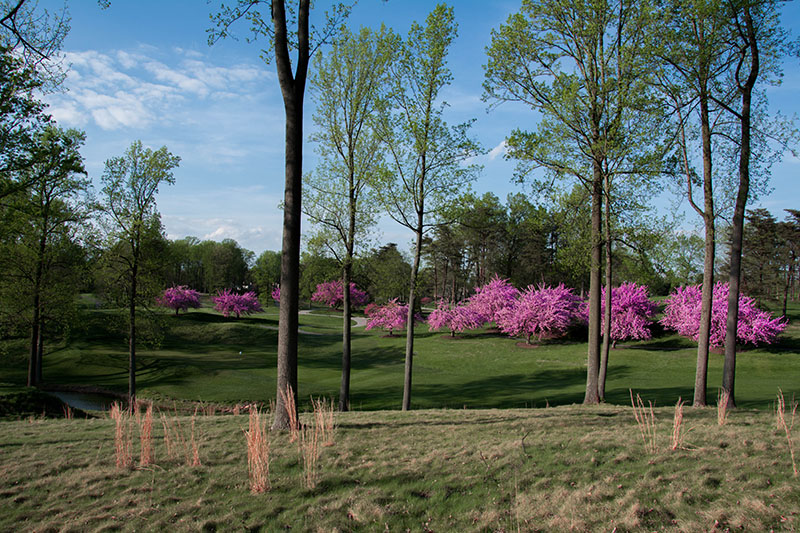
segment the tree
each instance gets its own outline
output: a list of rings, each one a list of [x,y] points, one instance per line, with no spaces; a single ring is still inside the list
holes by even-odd
[[[609,339],[615,346],[617,341],[629,339],[648,339],[652,337],[649,327],[658,307],[649,297],[647,287],[633,283],[624,283],[621,285],[613,288],[611,292],[611,313],[607,316],[604,312],[604,328],[606,317],[610,315]],[[605,312],[606,301],[605,286],[603,292],[602,307]]]
[[[289,419],[282,396],[289,388],[296,398],[293,405],[297,406],[297,369],[300,243],[302,178],[303,106],[309,61],[312,51],[328,41],[340,27],[341,21],[349,15],[350,6],[338,3],[326,14],[327,20],[319,33],[310,28],[309,21],[311,6],[310,0],[298,0],[297,9],[289,8],[289,14],[297,24],[294,40],[289,36],[285,0],[238,0],[233,6],[222,6],[220,12],[213,16],[216,28],[210,31],[209,42],[213,43],[227,36],[232,24],[244,17],[250,24],[254,37],[265,37],[272,45],[271,50],[262,50],[262,58],[267,61],[274,57],[285,110],[285,188],[283,204],[283,224],[281,266],[281,292],[283,296],[280,300],[277,364],[277,392],[275,415],[272,427],[276,429],[288,429]],[[290,49],[296,50],[297,54],[293,73]],[[269,10],[269,17],[265,16],[262,10]],[[271,19],[272,23],[264,22]]]
[[[702,218],[705,229],[702,310],[699,335],[693,405],[705,407],[711,313],[713,295],[716,236],[715,220],[718,214],[714,196],[715,184],[720,178],[714,154],[718,153],[722,136],[726,134],[721,106],[732,98],[733,92],[728,77],[733,59],[730,46],[726,44],[727,24],[722,3],[716,0],[702,1],[673,0],[665,3],[659,25],[666,34],[659,54],[665,66],[663,83],[666,103],[673,109],[677,142],[677,159],[690,206]],[[693,164],[694,157],[690,146],[692,127],[699,130],[702,177],[698,176]],[[694,188],[702,186],[703,195],[702,204],[695,200]]]
[[[131,403],[135,401],[136,387],[136,306],[140,303],[147,304],[147,300],[140,292],[140,275],[147,257],[147,243],[161,236],[161,226],[156,207],[156,195],[161,184],[174,184],[173,171],[179,164],[180,158],[169,152],[165,146],[155,151],[144,147],[141,141],[134,141],[122,157],[115,157],[106,161],[104,173],[101,178],[103,199],[101,207],[104,213],[108,240],[113,250],[113,266],[118,272],[127,301],[128,312],[129,370],[128,396]]]
[[[266,250],[257,258],[250,272],[251,277],[258,294],[262,294],[273,289],[274,286],[280,282],[280,276],[281,254],[278,252]]]
[[[218,291],[217,296],[211,299],[215,304],[215,309],[222,314],[227,318],[232,314],[236,314],[236,318],[256,312],[263,311],[256,294],[251,291],[242,294],[238,294],[228,289],[222,291]]]
[[[510,16],[506,23],[492,33],[484,84],[486,97],[498,101],[519,101],[542,113],[538,132],[515,130],[508,139],[509,155],[520,160],[522,175],[541,168],[552,177],[576,178],[589,192],[591,204],[591,255],[589,293],[589,340],[585,404],[599,403],[601,261],[603,253],[603,202],[610,199],[610,182],[616,177],[649,175],[658,159],[658,125],[658,112],[646,83],[651,71],[650,57],[649,6],[647,2],[565,2],[558,0],[524,0],[519,12]]]
[[[498,318],[498,325],[502,331],[513,337],[522,335],[526,337],[526,342],[530,344],[531,337],[536,336],[540,341],[543,336],[557,337],[563,335],[570,326],[580,317],[581,299],[568,288],[561,284],[555,287],[543,285],[536,287],[532,285],[522,292],[514,305],[501,311]]]
[[[519,291],[505,279],[501,279],[496,273],[491,281],[475,289],[475,294],[470,297],[467,304],[473,309],[479,313],[482,318],[482,322],[497,322],[501,314],[507,309],[514,306],[519,295]]]
[[[368,302],[369,298],[365,292],[357,288],[354,282],[350,283],[349,295],[345,297],[341,280],[339,279],[317,285],[317,290],[311,298],[311,300],[324,304],[333,309],[342,306],[346,300],[350,302],[353,308],[362,307]]]
[[[403,329],[408,323],[408,305],[400,303],[394,298],[382,306],[370,304],[365,310],[365,316],[367,316],[367,322],[365,330],[380,328],[388,331],[391,337],[394,330]],[[419,316],[414,314],[414,322],[421,320]]]
[[[394,299],[398,299],[408,293],[411,265],[405,255],[397,247],[397,243],[389,243],[377,249],[374,249],[357,262],[366,283],[362,284],[375,301],[384,302]]]
[[[85,140],[83,132],[47,126],[36,138],[31,157],[31,165],[20,172],[26,175],[19,180],[33,184],[30,189],[10,196],[10,214],[17,222],[11,244],[4,275],[13,279],[18,293],[15,298],[25,295],[30,318],[30,346],[28,386],[38,386],[42,375],[43,332],[45,316],[54,321],[59,314],[58,306],[76,294],[75,275],[67,271],[75,266],[74,261],[66,252],[73,247],[81,224],[89,218],[91,210],[88,198],[90,182],[86,175],[79,151]]]
[[[371,197],[369,185],[383,169],[382,152],[379,147],[380,141],[375,132],[376,115],[382,113],[387,65],[391,58],[393,35],[363,28],[356,36],[345,28],[327,56],[318,55],[315,61],[316,72],[311,78],[311,85],[315,92],[317,104],[314,120],[320,130],[311,139],[316,141],[321,160],[314,173],[305,175],[306,197],[304,211],[319,229],[316,238],[325,244],[341,265],[342,273],[339,287],[351,285],[354,256],[365,241],[366,232],[374,225],[377,204]],[[338,407],[341,412],[349,410],[351,353],[351,308],[350,293],[343,292],[342,373]]]
[[[789,51],[786,34],[779,26],[778,21],[781,5],[777,0],[741,0],[728,2],[725,14],[729,17],[730,39],[735,58],[733,78],[740,100],[738,111],[727,105],[725,110],[733,115],[739,129],[738,152],[738,188],[733,215],[731,234],[728,306],[722,388],[727,394],[729,408],[735,406],[734,388],[737,332],[739,311],[742,248],[744,219],[747,200],[751,193],[751,160],[759,157],[758,153],[753,158],[751,136],[754,123],[754,91],[758,82],[777,82],[780,77],[780,58]],[[768,168],[770,161],[763,165]]]
[[[451,337],[466,330],[480,328],[484,322],[483,316],[473,307],[465,303],[453,306],[441,299],[437,305],[436,309],[429,314],[428,318],[429,330],[433,331],[445,328],[449,329],[451,333]]]
[[[387,152],[389,172],[378,188],[378,193],[390,217],[414,233],[415,245],[411,271],[407,322],[412,322],[417,302],[417,288],[423,237],[432,226],[442,222],[440,218],[467,184],[474,179],[478,168],[464,163],[478,152],[477,144],[468,136],[469,122],[450,129],[443,119],[444,102],[440,102],[440,91],[452,80],[447,64],[448,49],[456,35],[457,29],[452,9],[440,4],[428,15],[425,27],[413,22],[407,38],[396,50],[397,56],[390,66],[392,114],[384,118],[380,133]],[[414,335],[414,327],[408,327],[406,336],[403,410],[410,410]]]
[[[680,287],[665,300],[666,304],[661,324],[676,331],[678,334],[698,340],[701,316],[701,286]],[[753,299],[740,294],[738,305],[740,312],[737,318],[737,342],[755,345],[772,343],[780,332],[786,327],[786,320],[782,318],[772,318],[768,312],[759,309]],[[726,342],[727,323],[730,315],[728,307],[729,287],[727,283],[719,282],[714,286],[713,294],[712,315],[709,343],[714,347],[723,346]]]
[[[160,305],[175,310],[176,317],[181,310],[186,311],[190,308],[198,308],[201,306],[198,292],[185,286],[174,286],[165,290],[163,294],[156,302]]]

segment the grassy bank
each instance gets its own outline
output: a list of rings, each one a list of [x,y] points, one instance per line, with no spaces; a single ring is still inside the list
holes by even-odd
[[[333,446],[322,448],[316,487],[306,488],[297,445],[284,433],[271,435],[271,491],[261,494],[249,493],[245,439],[246,416],[197,416],[196,425],[200,467],[167,457],[159,423],[154,428],[155,463],[145,468],[118,469],[114,460],[114,421],[106,419],[4,421],[0,438],[0,531],[57,531],[202,531],[229,530],[272,531],[290,528],[301,531],[617,531],[796,530],[800,525],[800,479],[793,476],[785,432],[776,428],[774,412],[738,410],[720,427],[714,410],[686,410],[684,425],[687,435],[682,447],[671,450],[672,409],[656,409],[656,452],[646,452],[630,408],[607,406],[592,408],[566,407],[530,410],[452,410],[339,413]],[[181,418],[183,428],[191,426],[190,418]],[[134,457],[139,452],[134,438]]]
[[[586,377],[586,345],[579,333],[570,339],[541,342],[539,348],[521,348],[516,340],[486,329],[466,333],[455,339],[420,326],[415,347],[413,398],[414,408],[521,408],[582,402]],[[147,399],[178,399],[225,403],[265,401],[275,397],[277,308],[269,308],[267,312],[241,319],[226,319],[206,308],[175,316],[166,313],[160,316],[159,345],[139,347],[137,377],[139,393]],[[61,385],[83,385],[125,392],[127,385],[127,342],[122,314],[112,310],[85,308],[73,329],[68,343],[50,348],[44,358],[44,382]],[[673,405],[678,397],[691,398],[696,360],[696,344],[676,335],[658,331],[650,341],[625,343],[611,352],[606,399],[612,404],[627,404],[630,388],[662,405]],[[742,351],[737,358],[736,399],[740,407],[762,409],[768,407],[777,389],[800,396],[800,306],[791,308],[791,323],[776,345]],[[386,337],[384,333],[356,328],[353,337],[352,407],[359,410],[398,409],[402,397],[404,336]],[[336,396],[340,382],[341,316],[317,309],[313,315],[300,315],[299,379],[301,400],[307,402],[310,396]],[[0,361],[0,384],[24,385],[26,368],[25,339],[9,343]],[[721,382],[722,354],[711,354],[709,372],[709,397],[714,397]]]

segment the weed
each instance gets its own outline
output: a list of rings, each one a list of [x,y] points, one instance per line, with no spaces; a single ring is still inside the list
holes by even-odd
[[[684,436],[683,427],[683,410],[684,402],[680,397],[676,404],[674,413],[673,424],[673,428],[671,449],[675,450],[683,447],[683,440]]]
[[[129,468],[132,466],[130,421],[131,415],[129,410],[123,410],[117,401],[112,404],[110,415],[115,422],[115,461],[117,468]]]
[[[319,428],[320,434],[320,440],[323,446],[332,446],[334,442],[335,421],[334,416],[335,409],[333,400],[328,401],[322,398],[314,399],[312,396],[311,401],[313,407],[315,424]]]
[[[318,479],[318,463],[321,451],[320,448],[320,427],[316,425],[303,425],[299,430],[299,444],[303,465],[303,471],[305,486],[311,490],[316,486]]]
[[[147,466],[154,463],[154,456],[152,442],[153,404],[148,404],[144,416],[140,416],[138,420],[140,432],[140,466]]]
[[[784,429],[786,436],[792,464],[793,473],[796,478],[799,475],[794,452],[794,446],[792,434],[793,426],[796,412],[799,404],[793,400],[790,404],[790,411],[791,413],[789,423],[786,419],[786,404],[782,390],[779,388],[776,410],[779,425]]]
[[[649,453],[656,453],[657,449],[655,419],[652,402],[648,402],[649,406],[649,410],[645,407],[641,397],[637,394],[634,402],[633,391],[629,389],[633,411],[645,449]]]
[[[269,467],[270,440],[266,425],[269,415],[265,414],[263,418],[257,407],[251,407],[249,417],[249,428],[245,432],[248,456],[248,466],[250,489],[252,493],[262,493],[270,490]]]
[[[299,425],[297,417],[297,412],[294,393],[290,385],[287,385],[286,389],[279,392],[288,419],[290,432],[290,442],[294,442],[298,439]]]
[[[64,416],[65,419],[72,420],[74,417],[73,409],[68,405],[67,404],[63,404],[62,409]]]

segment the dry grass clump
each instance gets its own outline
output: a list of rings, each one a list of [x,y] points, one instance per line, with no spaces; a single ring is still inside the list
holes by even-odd
[[[182,457],[186,465],[196,467],[202,464],[199,454],[199,448],[197,443],[195,421],[196,423],[197,411],[191,416],[191,422],[188,431],[184,429],[179,417],[175,415],[168,417],[162,412],[160,415],[163,431],[163,441],[166,449],[167,457],[172,460],[176,460]]]
[[[111,407],[110,414],[111,418],[115,421],[115,435],[114,439],[115,447],[115,463],[117,468],[129,468],[133,465],[131,450],[131,418],[129,410],[123,410],[118,402],[114,402]]]
[[[306,488],[313,489],[316,485],[318,480],[319,474],[318,464],[321,453],[321,431],[319,426],[315,424],[314,426],[303,425],[298,432],[299,436],[299,446],[303,467],[303,477]]]
[[[717,420],[719,426],[725,425],[727,418],[728,403],[729,401],[730,395],[729,391],[722,389],[718,390],[717,405]]]
[[[152,404],[148,404],[144,415],[141,415],[138,404],[136,410],[136,416],[140,432],[140,466],[147,466],[154,463],[154,456],[152,442],[153,409]]]
[[[262,493],[270,490],[269,465],[270,443],[269,434],[266,426],[269,414],[265,412],[263,419],[258,407],[251,407],[249,417],[249,427],[245,432],[248,456],[248,468],[250,489],[251,493]]]
[[[323,446],[332,446],[334,443],[335,421],[334,415],[335,411],[334,401],[332,399],[329,401],[321,398],[315,399],[312,397],[311,399],[314,415],[315,426],[319,427],[320,435],[320,440]]]
[[[294,442],[297,440],[299,431],[299,424],[297,416],[297,412],[294,394],[294,392],[291,386],[288,384],[285,390],[280,390],[279,393],[283,406],[287,415],[290,432],[290,442]]]
[[[683,411],[684,403],[680,396],[675,407],[673,422],[673,428],[671,444],[671,449],[675,450],[683,447],[684,432],[683,431]]]
[[[651,453],[656,453],[658,449],[656,437],[656,423],[653,408],[653,403],[649,401],[649,409],[645,407],[641,398],[638,393],[634,401],[632,390],[629,390],[634,414],[646,452]]]
[[[776,414],[779,427],[785,431],[786,437],[791,459],[793,472],[795,478],[799,475],[794,452],[794,445],[792,433],[795,416],[798,407],[798,403],[793,400],[790,403],[790,415],[788,423],[786,417],[786,402],[782,391],[780,388],[777,397]]]

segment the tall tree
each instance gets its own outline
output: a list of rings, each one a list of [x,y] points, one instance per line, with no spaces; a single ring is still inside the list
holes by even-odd
[[[664,15],[658,22],[659,26],[669,36],[662,40],[665,46],[658,51],[666,66],[662,81],[666,100],[675,117],[679,167],[685,183],[685,193],[692,208],[702,218],[705,232],[703,286],[693,405],[706,406],[707,374],[714,280],[714,265],[716,250],[716,231],[715,222],[717,215],[714,192],[716,176],[714,161],[715,135],[722,134],[722,108],[715,102],[729,102],[734,92],[726,79],[732,60],[730,47],[725,44],[727,22],[722,14],[722,2],[715,0],[669,0],[662,3],[660,12]],[[702,177],[699,178],[693,164],[695,158],[690,147],[692,128],[699,125],[699,131]],[[695,200],[694,188],[702,184],[702,204]]]
[[[64,273],[65,262],[70,260],[68,250],[74,242],[81,224],[88,218],[90,211],[88,197],[90,182],[85,174],[82,157],[79,152],[85,138],[84,133],[74,130],[64,130],[49,125],[37,138],[31,166],[22,172],[33,175],[21,179],[34,184],[30,190],[18,193],[10,205],[11,214],[17,221],[18,231],[12,240],[12,249],[3,253],[11,255],[4,261],[4,274],[12,279],[18,291],[17,298],[24,294],[29,311],[30,339],[28,386],[37,386],[41,380],[41,356],[43,352],[43,323],[46,316],[52,318],[59,313],[56,300],[65,300],[59,296],[65,291],[74,296],[75,286],[65,287],[65,282],[75,284],[75,276]]]
[[[733,78],[740,100],[738,108],[725,107],[734,117],[739,128],[738,153],[738,188],[734,210],[731,231],[729,287],[722,388],[727,394],[729,407],[735,407],[734,391],[737,327],[739,312],[739,301],[744,218],[747,200],[751,193],[751,166],[754,159],[751,139],[755,110],[754,93],[757,83],[774,81],[780,77],[780,59],[788,52],[786,32],[779,25],[780,2],[776,0],[732,0],[726,3],[726,14],[729,18],[730,41],[736,57],[733,72]]]
[[[249,21],[254,38],[265,37],[272,47],[262,50],[261,57],[268,62],[274,56],[278,79],[284,103],[285,119],[285,186],[283,206],[284,215],[283,219],[279,324],[277,362],[277,393],[275,415],[272,426],[275,430],[288,428],[290,418],[282,396],[290,388],[297,404],[297,375],[300,249],[301,231],[302,157],[303,135],[303,107],[309,60],[313,51],[330,40],[350,11],[351,5],[337,3],[326,15],[326,23],[318,32],[309,23],[311,0],[298,0],[297,6],[288,8],[288,16],[284,0],[238,0],[234,6],[221,6],[220,11],[213,17],[216,27],[209,31],[209,42],[213,43],[229,34],[231,25],[242,18]],[[293,72],[291,50],[297,51]],[[292,22],[296,23],[296,30],[291,34],[288,25]]]
[[[520,101],[543,114],[538,132],[514,131],[508,141],[511,156],[523,161],[522,174],[543,168],[551,176],[575,178],[588,189],[591,200],[591,255],[589,297],[589,340],[585,404],[599,403],[601,261],[603,256],[602,213],[606,178],[641,172],[640,163],[650,159],[648,145],[641,142],[642,131],[654,132],[653,117],[657,117],[645,84],[649,74],[649,27],[650,6],[649,2],[566,2],[562,0],[523,0],[519,13],[511,15],[505,24],[492,32],[492,41],[487,51],[489,58],[484,86],[487,98],[499,101]]]
[[[342,287],[350,287],[354,259],[358,246],[366,244],[366,233],[375,222],[376,204],[370,196],[370,185],[383,170],[382,152],[379,138],[375,131],[376,117],[383,112],[387,68],[396,38],[382,30],[376,33],[364,28],[356,35],[345,29],[327,55],[318,55],[315,61],[315,73],[310,80],[317,102],[314,120],[319,129],[311,139],[316,142],[321,161],[314,173],[305,175],[306,196],[303,209],[318,229],[316,237],[323,242],[342,266]],[[349,411],[351,352],[351,311],[350,290],[343,290],[342,371],[338,407],[340,411]]]
[[[147,250],[146,244],[152,239],[154,233],[159,237],[161,232],[160,220],[156,208],[156,195],[161,184],[174,184],[173,170],[180,163],[180,158],[169,152],[165,146],[155,151],[144,147],[141,141],[134,141],[122,157],[115,157],[106,161],[102,178],[102,209],[106,218],[108,240],[113,251],[120,277],[123,281],[128,311],[128,337],[129,345],[128,396],[131,403],[136,399],[136,308],[140,301],[140,276]]]
[[[423,237],[430,228],[441,222],[440,218],[456,197],[475,176],[477,171],[475,166],[465,164],[466,160],[478,153],[478,145],[468,136],[469,122],[450,128],[443,119],[444,102],[440,98],[441,91],[453,78],[447,65],[448,50],[458,31],[452,8],[439,3],[426,19],[425,26],[413,22],[406,40],[398,46],[397,55],[391,66],[391,104],[394,112],[383,123],[381,135],[387,151],[389,173],[386,180],[377,189],[390,217],[414,233],[415,244],[409,290],[403,402],[402,410],[410,410],[414,336],[414,317],[417,301],[417,286]]]

